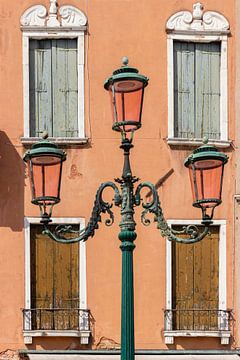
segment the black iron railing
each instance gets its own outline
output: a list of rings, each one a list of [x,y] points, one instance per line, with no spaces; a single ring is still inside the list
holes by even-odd
[[[175,309],[167,310],[169,309],[164,310],[165,328],[166,331],[171,330],[180,330],[211,331],[230,331],[230,323],[232,319],[232,315],[231,310],[201,309]]]
[[[37,308],[33,309],[23,309],[23,325],[24,331],[31,330],[79,330],[90,331],[90,314],[89,310],[76,308]]]

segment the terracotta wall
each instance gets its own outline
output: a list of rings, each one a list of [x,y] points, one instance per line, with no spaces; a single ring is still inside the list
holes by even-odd
[[[64,167],[62,186],[62,202],[54,208],[54,216],[81,217],[89,218],[96,190],[100,183],[121,176],[122,158],[119,135],[111,130],[111,112],[108,93],[103,89],[103,82],[121,63],[121,58],[125,55],[129,56],[130,63],[150,78],[145,97],[142,129],[135,134],[134,145],[131,158],[133,173],[142,179],[155,183],[173,168],[173,173],[164,183],[159,190],[166,218],[185,219],[200,219],[200,211],[193,208],[187,170],[183,167],[183,161],[192,148],[170,148],[167,142],[167,47],[165,25],[168,18],[174,13],[183,9],[192,11],[192,1],[136,0],[71,0],[71,4],[81,9],[87,16],[89,25],[86,37],[86,134],[89,138],[88,145],[76,148],[66,149],[67,157]],[[0,303],[0,350],[23,348],[22,323],[21,309],[24,305],[24,216],[38,216],[38,209],[30,203],[29,180],[21,157],[25,150],[20,141],[23,131],[22,42],[19,20],[25,9],[40,2],[31,0],[11,1],[0,0],[0,121],[1,125],[0,138],[0,252],[1,256],[0,267],[1,290]],[[121,256],[117,234],[119,217],[116,208],[116,222],[110,229],[102,223],[94,238],[87,241],[87,289],[88,305],[95,320],[93,349],[103,342],[117,345],[120,341],[120,314]],[[165,257],[166,240],[162,239],[154,224],[147,229],[140,224],[140,211],[136,209],[137,235],[135,254],[135,311],[136,347],[140,349],[153,349],[166,348],[163,339],[163,309],[165,305]],[[223,196],[223,205],[216,210],[215,219],[227,219],[227,306],[233,308],[233,242],[233,197],[235,190],[234,146],[225,150],[230,159],[225,174]],[[228,57],[229,74],[229,138],[235,141],[235,109],[234,105],[235,67],[235,26],[234,1],[204,1],[204,9],[219,11],[229,20],[231,28]],[[228,348],[220,345],[219,339],[186,339],[177,340],[171,348]],[[72,339],[45,339],[38,338],[30,348],[79,348],[79,341]],[[59,0],[59,5],[69,4],[69,1]],[[42,4],[48,8],[50,2],[42,0]]]

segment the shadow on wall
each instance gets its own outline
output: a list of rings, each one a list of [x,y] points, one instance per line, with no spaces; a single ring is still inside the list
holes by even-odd
[[[24,179],[25,177],[24,172],[25,166],[21,157],[8,137],[4,131],[0,131],[0,170],[1,168],[0,177],[0,227],[8,227],[15,231],[20,231],[23,229],[24,209]]]

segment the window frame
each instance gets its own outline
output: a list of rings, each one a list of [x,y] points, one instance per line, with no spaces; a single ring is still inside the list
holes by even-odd
[[[24,220],[25,248],[25,301],[24,303],[25,309],[31,309],[31,254],[30,243],[31,245],[30,231],[31,225],[39,225],[41,220],[40,218],[30,217],[25,217]],[[24,344],[32,344],[32,337],[52,336],[79,337],[81,344],[88,344],[90,335],[90,331],[83,329],[79,331],[77,330],[31,330],[31,324],[30,320],[25,317],[25,321],[24,328],[29,330],[23,331],[24,339]],[[79,308],[83,310],[87,310],[87,286],[86,263],[86,242],[80,242],[79,245]],[[51,224],[77,224],[81,230],[85,227],[85,218],[59,218],[53,217]],[[55,241],[53,240],[49,238],[49,241]]]
[[[227,220],[213,220],[213,226],[219,226],[219,302],[218,306],[219,310],[227,310],[227,276],[226,269],[227,271],[226,244],[226,228]],[[186,336],[189,337],[201,336],[208,337],[221,337],[221,344],[228,345],[231,333],[228,331],[195,331],[189,330],[185,331],[173,330],[164,330],[164,336],[166,344],[174,344],[174,337]],[[172,311],[172,242],[169,240],[167,240],[166,245],[166,308]],[[171,227],[174,225],[201,225],[201,220],[183,220],[171,219],[167,221],[169,226]],[[171,325],[171,321],[169,318],[169,328]]]
[[[77,39],[77,60],[78,82],[78,137],[51,137],[49,138],[60,144],[83,144],[88,142],[85,132],[85,83],[84,79],[85,57],[85,34],[87,27],[87,19],[84,13],[74,6],[68,5],[63,6],[58,9],[57,3],[51,3],[48,11],[43,5],[35,5],[27,9],[23,14],[20,19],[22,34],[22,48],[23,70],[23,105],[24,127],[24,133],[21,142],[25,145],[30,145],[37,141],[40,137],[30,137],[30,112],[29,89],[29,76],[30,72],[29,63],[29,43],[30,39],[38,40],[53,39]],[[59,20],[56,18],[59,13]]]
[[[173,42],[177,40],[185,42],[205,43],[214,42],[220,42],[221,45],[220,60],[220,139],[210,139],[209,143],[221,147],[228,147],[232,144],[228,137],[228,37],[230,33],[230,28],[228,20],[221,13],[214,11],[204,11],[204,6],[200,2],[193,4],[192,12],[184,10],[176,12],[170,16],[166,23],[167,43],[167,71],[168,77],[167,81],[168,85],[168,118],[167,143],[174,146],[183,145],[198,146],[202,143],[202,139],[196,138],[182,138],[174,137],[174,65]]]
[[[227,35],[206,35],[168,34],[167,38],[168,48],[168,143],[173,145],[188,144],[198,144],[202,142],[202,139],[197,139],[179,138],[174,136],[174,66],[174,56],[173,51],[174,45],[174,41],[190,42],[195,43],[201,43],[220,42],[221,51],[220,52],[220,100],[220,139],[210,139],[212,144],[213,143],[219,146],[225,147],[229,146],[228,135],[228,100],[227,102],[228,93],[227,82],[228,84],[227,73]]]

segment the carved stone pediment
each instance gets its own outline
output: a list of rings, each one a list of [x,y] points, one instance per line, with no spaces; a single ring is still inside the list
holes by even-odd
[[[193,12],[187,11],[181,11],[174,14],[169,18],[166,24],[166,29],[168,32],[189,31],[193,31],[220,32],[225,33],[229,32],[229,23],[225,17],[221,14],[217,12],[213,11],[208,11],[204,12],[202,4],[198,2],[193,5]]]
[[[87,23],[87,19],[84,13],[77,8],[73,6],[69,5],[65,5],[59,8],[56,0],[50,0],[50,5],[48,10],[42,5],[36,5],[32,6],[25,11],[21,17],[20,22],[23,28],[32,27],[36,27],[57,28],[55,27],[64,28],[71,28],[85,26]]]
[[[22,16],[20,20],[22,26],[44,26],[45,24],[47,14],[47,10],[44,6],[40,5],[36,5],[27,9]]]

